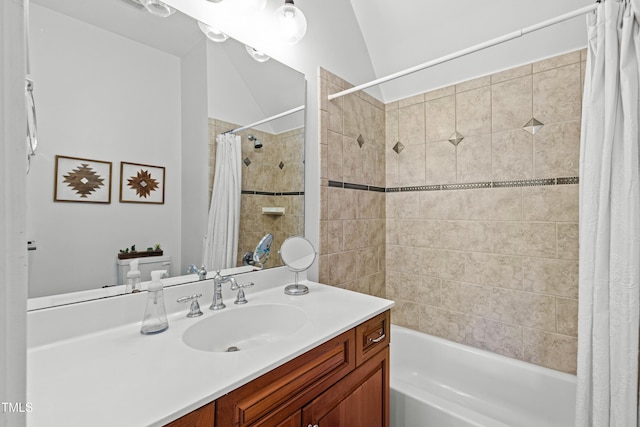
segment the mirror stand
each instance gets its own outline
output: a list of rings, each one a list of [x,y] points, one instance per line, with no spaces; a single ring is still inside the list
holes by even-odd
[[[303,237],[295,236],[285,240],[282,245],[279,252],[281,260],[289,270],[295,273],[295,283],[285,287],[284,293],[287,295],[297,296],[309,293],[309,287],[299,284],[299,273],[308,269],[313,263],[317,255],[311,242]]]
[[[286,286],[284,292],[287,295],[297,296],[302,295],[309,293],[309,291],[308,287],[304,285],[300,285],[298,282],[299,278],[299,272],[295,271],[295,283],[290,285]]]

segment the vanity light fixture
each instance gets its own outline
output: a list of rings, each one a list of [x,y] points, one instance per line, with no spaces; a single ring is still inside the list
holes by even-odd
[[[229,36],[221,31],[199,21],[198,20],[198,25],[202,32],[206,35],[208,39],[212,41],[221,43],[227,40]]]
[[[245,47],[247,51],[252,58],[258,62],[265,62],[269,60],[270,58],[269,56],[247,45],[245,45]]]
[[[224,0],[206,0],[212,3],[220,3]]]
[[[300,9],[296,7],[293,0],[285,0],[284,5],[277,9],[276,13],[278,24],[278,30],[286,43],[293,45],[299,42],[305,35],[307,27],[306,17]]]
[[[152,14],[156,16],[165,18],[171,15],[175,12],[175,9],[169,6],[163,2],[159,0],[139,0],[142,5],[144,5],[147,10]]]

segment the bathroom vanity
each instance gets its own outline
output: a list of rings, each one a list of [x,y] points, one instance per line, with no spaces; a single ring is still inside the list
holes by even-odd
[[[168,331],[152,336],[144,336],[138,333],[146,295],[129,295],[29,312],[28,397],[34,408],[27,418],[29,427],[58,425],[82,426],[90,419],[92,426],[267,426],[389,426],[389,342],[391,301],[307,281],[302,274],[301,279],[309,288],[309,294],[302,296],[284,296],[284,286],[293,282],[293,274],[282,268],[236,276],[239,283],[251,281],[256,285],[247,290],[248,304],[241,306],[233,304],[235,294],[226,286],[222,291],[227,308],[219,311],[208,310],[214,288],[211,280],[170,287],[164,290],[170,324]],[[186,318],[189,307],[175,302],[180,296],[203,293],[201,300],[203,315],[197,318]],[[240,351],[225,351],[231,343],[236,343]]]
[[[316,426],[389,427],[389,343],[390,321],[389,310],[322,344],[291,361],[269,372],[207,405],[169,424],[168,427],[193,426],[199,427],[222,426],[271,426],[285,427]]]

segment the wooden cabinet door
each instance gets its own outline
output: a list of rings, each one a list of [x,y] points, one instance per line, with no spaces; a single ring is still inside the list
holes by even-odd
[[[369,359],[358,368],[302,409],[302,427],[389,427],[389,351],[388,347]]]

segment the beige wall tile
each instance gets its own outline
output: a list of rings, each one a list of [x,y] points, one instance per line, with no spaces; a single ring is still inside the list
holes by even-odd
[[[537,294],[513,290],[493,288],[491,296],[491,311],[488,317],[494,320],[538,329],[542,329],[555,332],[556,328],[556,321],[555,298],[551,296]]]
[[[577,223],[559,223],[557,226],[558,250],[558,258],[578,260],[579,252],[579,227]]]
[[[579,120],[581,112],[581,89],[580,64],[577,63],[543,72],[533,74],[533,116],[546,125],[554,123],[558,123],[573,120]]]
[[[492,223],[475,221],[440,221],[441,247],[445,249],[464,251],[483,252],[489,252],[493,250],[493,231],[494,227]]]
[[[343,137],[339,134],[328,130],[327,168],[327,179],[338,181],[343,181]]]
[[[343,221],[336,220],[328,222],[327,235],[327,253],[335,253],[344,251],[343,238]]]
[[[462,197],[462,208],[460,213],[461,219],[475,220],[516,221],[522,219],[522,200],[520,188],[506,188],[479,189],[463,190],[454,190],[447,193],[458,194]]]
[[[573,185],[562,185],[531,187],[523,188],[523,220],[534,221],[577,222],[579,209],[578,202],[578,184]]]
[[[359,191],[357,194],[357,212],[356,217],[360,219],[369,218],[384,218],[384,209],[381,207],[385,205],[382,196],[385,193],[380,193],[368,191]]]
[[[419,145],[411,145],[405,146],[404,150],[399,154],[398,159],[399,170],[398,173],[400,186],[425,185],[426,169],[426,144],[421,144]]]
[[[321,221],[330,219],[328,217],[328,208],[329,204],[328,199],[329,187],[325,186],[321,186],[320,189],[320,219]]]
[[[440,306],[441,284],[441,279],[430,277],[425,277],[417,275],[409,274],[403,272],[387,271],[386,276],[387,283],[386,286],[387,297],[393,300],[398,299],[412,301],[416,303],[436,306]]]
[[[482,87],[487,86],[491,84],[491,76],[487,75],[460,83],[455,86],[457,94],[459,93]]]
[[[481,316],[485,316],[491,314],[491,288],[484,286],[474,285],[461,282],[445,281],[442,284],[442,289],[441,293],[442,297],[442,307],[449,310],[471,314]]]
[[[494,352],[511,357],[522,358],[522,327],[504,324],[468,314],[459,313],[424,305],[420,309],[420,319],[419,330],[429,334]]]
[[[342,145],[343,149],[342,155],[343,157],[343,178],[345,182],[356,183],[360,183],[360,177],[363,163],[362,156],[363,151],[355,139],[347,137],[343,137],[343,141]]]
[[[533,72],[536,73],[567,65],[576,63],[581,61],[581,51],[575,51],[556,56],[543,60],[533,63]]]
[[[461,313],[456,313],[443,309],[425,305],[420,305],[419,310],[419,330],[425,333],[450,340],[455,342],[464,343],[468,334],[470,334],[473,316]],[[395,323],[393,316],[391,320]]]
[[[392,323],[397,325],[414,329],[419,329],[420,305],[413,302],[399,299],[395,299],[395,305],[392,309],[391,314]]]
[[[386,215],[387,219],[415,218],[419,218],[418,211],[419,213],[419,199],[417,196],[418,193],[410,192],[395,192],[393,193],[387,193],[386,202]]]
[[[545,125],[534,137],[534,151],[535,177],[540,178],[579,176],[580,125],[580,120],[567,122],[558,124]]]
[[[492,158],[491,149],[491,134],[478,135],[466,137],[457,147],[457,181],[462,183],[491,181]]]
[[[413,104],[399,109],[399,140],[404,145],[406,150],[408,146],[415,145],[423,145],[425,142],[425,105],[423,102],[418,104]]]
[[[370,294],[374,296],[382,298],[386,298],[385,279],[385,272],[379,272],[375,274],[370,276],[364,279],[369,281]]]
[[[475,347],[490,351],[510,357],[518,358],[522,358],[522,328],[519,326],[502,323],[483,318],[474,318],[471,328],[471,332],[467,336],[464,343]]]
[[[318,257],[319,273],[319,280],[321,283],[330,284],[329,269],[328,255],[321,255]]]
[[[523,77],[518,78],[492,85],[491,91],[492,97],[491,101],[492,109],[492,126],[493,132],[498,132],[515,129],[521,129],[532,117],[532,77],[528,75]]]
[[[491,90],[490,85],[476,89],[456,94],[456,129],[466,138],[474,135],[485,134],[491,132]]]
[[[362,220],[348,220],[343,222],[343,234],[344,238],[343,243],[345,251],[366,247],[369,246],[369,242],[367,230],[367,223]]]
[[[533,136],[520,128],[504,132],[496,133],[492,134],[492,180],[501,181],[530,179],[534,176],[533,153]]]
[[[406,107],[411,105],[423,103],[424,101],[424,94],[418,94],[398,101],[399,107],[400,108]]]
[[[328,125],[327,129],[335,132],[342,133],[343,129],[343,122],[344,100],[344,96],[333,100],[328,101]],[[328,89],[330,93],[335,93],[340,91],[341,89],[330,83],[329,84]]]
[[[454,95],[428,101],[424,103],[425,117],[425,137],[427,142],[446,140],[455,132],[456,126],[455,97]]]
[[[578,299],[560,298],[556,298],[557,312],[557,332],[561,334],[576,337],[578,336]]]
[[[401,229],[399,220],[391,219],[387,219],[385,227],[386,235],[386,245],[398,245],[401,243],[400,234]]]
[[[425,182],[427,185],[432,184],[456,183],[456,147],[447,140],[427,143],[425,147],[426,153],[426,159]]]
[[[330,187],[328,189],[328,220],[343,219],[356,219],[356,205],[353,201],[353,192],[356,191]]]
[[[399,243],[405,245],[417,247],[434,248],[442,248],[442,229],[441,227],[444,223],[444,221],[410,220],[402,220],[398,222],[398,227]]]
[[[328,222],[326,221],[322,221],[320,222],[319,233],[320,231],[319,240],[319,252],[322,253],[329,253],[328,246]]]
[[[513,222],[495,222],[494,248],[496,253],[511,255],[518,255],[544,257],[555,257],[556,253],[556,224],[552,223],[532,222],[533,223]]]
[[[496,84],[504,81],[509,80],[528,75],[532,73],[532,64],[528,64],[519,67],[513,68],[496,73],[491,76],[492,84]]]
[[[446,87],[433,90],[425,93],[424,96],[424,100],[427,101],[455,94],[455,85],[451,85]]]
[[[522,259],[521,257],[481,253],[475,253],[471,252],[466,254],[465,261],[465,273],[464,280],[468,282],[511,289],[522,289],[523,274]]]
[[[365,248],[357,251],[356,266],[356,277],[361,278],[377,273],[379,270],[379,266],[378,251],[371,248]]]
[[[357,254],[355,250],[336,254],[330,254],[328,260],[330,265],[329,268],[329,276],[330,280],[329,284],[334,285],[340,285],[352,281],[356,279],[356,266]]]
[[[419,217],[427,219],[467,219],[464,214],[465,191],[426,191],[418,193],[419,203]]]
[[[576,298],[578,297],[578,262],[573,260],[569,260],[538,258],[524,258],[523,262],[524,270],[524,290],[534,292]]]
[[[531,329],[524,329],[524,360],[533,363],[568,373],[575,374],[577,365],[577,338]]]
[[[355,139],[361,134],[366,134],[367,125],[368,124],[368,116],[371,106],[360,98],[355,94],[351,94],[344,97],[344,113],[343,111],[344,122],[343,135]]]

